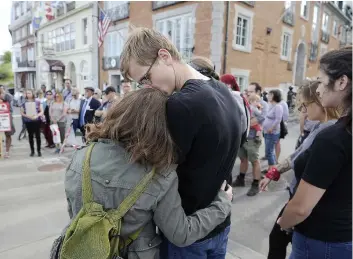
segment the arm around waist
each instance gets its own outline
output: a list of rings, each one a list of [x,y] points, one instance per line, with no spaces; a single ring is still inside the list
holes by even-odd
[[[190,245],[210,233],[213,229],[224,221],[230,213],[231,209],[231,204],[225,192],[220,190],[214,201],[205,209],[200,210],[187,217],[181,204],[181,199],[178,190],[178,179],[175,174],[170,187],[162,198],[160,199],[154,212],[154,222],[160,229],[168,240],[177,246],[181,247]]]

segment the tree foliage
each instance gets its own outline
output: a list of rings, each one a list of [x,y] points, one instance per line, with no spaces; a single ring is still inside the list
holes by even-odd
[[[11,63],[11,59],[12,53],[9,51],[5,51],[4,54],[3,60],[4,58],[4,63]]]

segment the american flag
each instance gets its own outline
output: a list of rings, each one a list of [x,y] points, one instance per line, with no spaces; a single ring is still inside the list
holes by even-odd
[[[108,31],[108,29],[111,23],[111,20],[109,16],[101,9],[100,8],[100,12],[98,24],[98,45],[99,47],[103,44],[105,35]]]

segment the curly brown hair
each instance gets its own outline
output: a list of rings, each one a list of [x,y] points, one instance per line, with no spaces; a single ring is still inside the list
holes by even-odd
[[[150,88],[146,88],[128,93],[121,101],[116,103],[109,109],[106,117],[102,123],[87,125],[87,140],[94,141],[100,138],[104,138],[113,140],[122,144],[130,155],[130,162],[138,162],[142,164],[150,164],[159,169],[166,169],[176,161],[174,146],[172,139],[167,126],[166,111],[166,105],[168,98],[165,94],[158,90]]]

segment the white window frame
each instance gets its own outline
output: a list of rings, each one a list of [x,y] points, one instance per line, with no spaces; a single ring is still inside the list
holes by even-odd
[[[303,19],[307,21],[309,21],[310,7],[310,2],[308,1],[301,1],[300,17]],[[307,12],[305,17],[302,12],[304,8],[303,4],[305,3],[307,7]]]
[[[312,24],[311,33],[311,37],[312,41],[317,42],[319,41],[319,34],[318,34],[320,27],[319,20],[320,22],[320,6],[319,6],[315,3],[314,2]],[[315,11],[316,7],[318,11],[317,14],[317,19],[314,23],[314,15]],[[315,31],[314,29],[314,25],[315,23]]]
[[[288,28],[289,27],[284,26],[282,27],[281,44],[281,48],[280,59],[286,61],[291,61],[292,56],[292,52],[293,36],[293,30]],[[283,56],[283,54],[284,48],[283,50],[284,42],[284,37],[285,35],[289,37],[288,42],[288,50],[287,56]]]
[[[326,53],[328,52],[328,45],[326,44],[321,43],[320,46],[319,58],[320,57],[321,57]]]
[[[239,69],[235,68],[231,68],[231,74],[235,77],[240,89],[240,92],[242,92],[246,89],[249,84],[250,72],[250,70]],[[240,84],[240,82],[239,78],[243,78],[244,79],[244,83],[243,88]]]
[[[162,32],[164,35],[166,32],[166,27],[165,25],[167,22],[169,20],[173,22],[180,17],[182,20],[180,31],[180,39],[179,37],[180,42],[179,46],[180,50],[188,48],[192,49],[195,45],[194,35],[195,33],[195,28],[196,12],[197,4],[190,5],[170,10],[156,14],[152,16],[154,28],[158,31],[158,26],[164,23],[164,33]],[[190,30],[189,37],[190,37],[188,46],[187,47],[185,41],[186,31],[186,25],[187,27],[186,19],[191,19],[190,25]],[[192,55],[191,50],[187,57],[185,54],[183,58],[190,59]],[[172,36],[172,40],[176,40],[175,32]],[[176,42],[173,41],[173,42],[176,47]],[[182,55],[186,53],[180,52]]]
[[[234,50],[236,50],[244,52],[251,53],[252,49],[252,42],[253,26],[253,22],[254,12],[239,5],[235,4],[235,14],[233,26],[233,37],[232,46]],[[238,17],[240,17],[248,19],[248,31],[247,29],[248,36],[246,40],[246,46],[238,45],[236,40],[237,38],[237,30],[238,26],[237,25],[238,21]]]
[[[321,27],[324,32],[329,33],[330,31],[330,14],[328,12],[324,11],[322,15],[322,22]],[[327,24],[325,28],[324,24],[325,26],[325,21],[324,19],[327,15]]]

